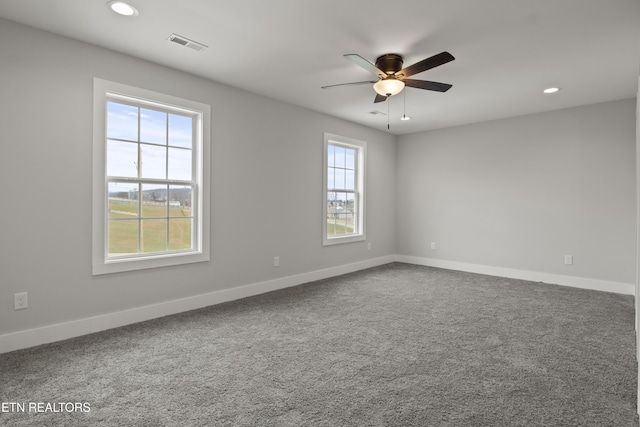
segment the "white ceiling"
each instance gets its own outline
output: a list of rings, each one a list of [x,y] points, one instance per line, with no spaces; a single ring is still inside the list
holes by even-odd
[[[370,114],[374,109],[384,113],[390,108],[390,133],[401,134],[632,97],[636,96],[640,64],[640,0],[419,0],[319,0],[130,0],[141,14],[132,18],[116,15],[107,8],[105,0],[1,0],[0,17],[129,54],[236,87],[378,129],[387,130],[387,116]],[[406,66],[443,51],[451,52],[457,60],[411,77],[453,84],[446,94],[409,88],[386,103],[373,104],[375,93],[369,85],[322,90],[321,86],[372,79],[372,75],[343,57],[346,53],[357,53],[372,62],[386,52],[403,54]],[[173,32],[209,46],[200,52],[166,41]],[[543,95],[543,88],[559,85],[563,90],[554,95]],[[400,121],[405,104],[410,121]]]

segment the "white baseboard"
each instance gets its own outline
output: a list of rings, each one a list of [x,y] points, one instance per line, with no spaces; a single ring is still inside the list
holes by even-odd
[[[130,309],[107,314],[0,335],[0,354],[12,351],[63,340],[174,314],[218,304],[323,279],[353,272],[390,263],[396,261],[393,255],[363,261],[261,282],[170,301]]]
[[[630,283],[624,283],[585,278],[529,271],[482,265],[428,258],[424,258],[404,255],[396,255],[395,260],[399,262],[462,271],[488,275],[532,281],[593,290],[631,295],[635,295],[635,285]]]
[[[406,263],[504,277],[631,295],[635,294],[635,286],[631,284],[543,273],[450,261],[401,255],[392,255],[364,261],[256,283],[185,298],[130,309],[107,314],[0,335],[0,354],[34,346],[67,339],[148,320],[256,295],[382,265],[396,261]]]

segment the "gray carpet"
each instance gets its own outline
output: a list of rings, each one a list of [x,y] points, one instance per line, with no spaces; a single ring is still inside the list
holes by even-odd
[[[396,263],[355,273],[70,340],[0,355],[0,402],[89,402],[90,412],[60,413],[0,413],[0,425],[103,426],[580,426],[637,426],[636,405],[637,375],[635,353],[633,297]]]

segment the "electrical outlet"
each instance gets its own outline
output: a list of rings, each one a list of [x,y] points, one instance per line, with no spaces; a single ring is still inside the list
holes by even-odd
[[[571,255],[565,255],[564,261],[565,265],[572,265],[573,263],[573,256]]]
[[[430,246],[431,250],[435,250],[436,248],[436,244],[435,242],[431,242]]]
[[[279,267],[279,256],[275,256],[273,260],[273,266],[275,267]]]
[[[28,295],[27,291],[22,293],[18,293],[14,294],[14,310],[26,309],[28,306]]]

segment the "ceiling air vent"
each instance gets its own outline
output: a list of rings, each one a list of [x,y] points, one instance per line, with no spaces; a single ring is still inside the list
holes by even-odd
[[[205,45],[176,34],[174,33],[169,36],[168,40],[175,43],[192,49],[198,51],[202,50],[209,47]]]

